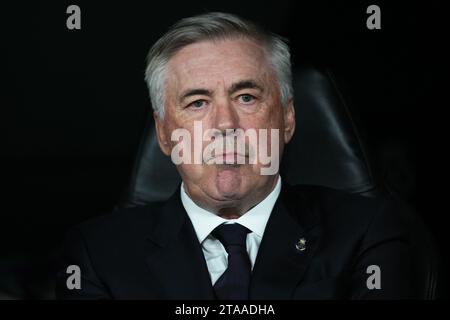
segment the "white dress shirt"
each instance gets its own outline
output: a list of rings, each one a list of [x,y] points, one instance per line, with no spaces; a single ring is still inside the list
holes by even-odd
[[[202,247],[210,277],[213,285],[227,268],[227,263],[228,255],[222,243],[210,234],[216,227],[224,223],[238,223],[252,231],[247,235],[246,242],[246,247],[251,263],[252,270],[253,269],[258,251],[264,232],[266,225],[281,189],[281,179],[279,176],[277,184],[270,194],[258,204],[237,219],[225,219],[198,206],[187,194],[184,189],[184,185],[182,182],[181,191],[181,197],[182,203],[192,223],[199,241]]]

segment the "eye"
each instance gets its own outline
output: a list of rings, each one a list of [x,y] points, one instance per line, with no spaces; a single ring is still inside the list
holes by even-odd
[[[194,109],[199,109],[205,106],[206,102],[205,100],[197,100],[193,102],[188,105],[188,107],[190,107]]]
[[[239,102],[243,103],[244,104],[252,104],[256,99],[255,97],[249,94],[243,94],[238,97]]]

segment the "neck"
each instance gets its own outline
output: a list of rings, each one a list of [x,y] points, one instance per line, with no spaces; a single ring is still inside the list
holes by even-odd
[[[185,186],[184,190],[195,203],[202,208],[228,220],[233,219],[237,219],[240,217],[267,197],[274,189],[277,184],[279,177],[277,175],[266,185],[258,190],[253,190],[244,197],[237,200],[232,200],[218,201],[216,200],[208,201],[209,197],[203,192],[201,197],[193,197],[193,194]]]

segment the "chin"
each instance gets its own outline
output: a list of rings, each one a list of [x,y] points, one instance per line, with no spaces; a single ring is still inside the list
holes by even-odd
[[[232,200],[238,198],[241,192],[243,180],[242,182],[242,176],[239,169],[235,167],[229,167],[227,168],[223,168],[219,170],[215,178],[215,188],[219,197],[225,200],[227,199]]]
[[[217,181],[215,187],[218,196],[223,199],[225,200],[229,200],[238,199],[241,192],[240,191],[241,187],[240,184],[232,182],[231,183],[229,182]]]

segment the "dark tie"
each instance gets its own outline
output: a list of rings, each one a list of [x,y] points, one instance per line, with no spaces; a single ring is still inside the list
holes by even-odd
[[[250,230],[239,224],[235,223],[233,224],[223,224],[217,227],[212,233],[224,246],[228,254],[228,266],[226,270],[214,285],[214,288],[217,298],[221,300],[227,299],[234,300],[246,300],[249,296],[249,286],[251,270],[251,265],[246,248],[246,237]]]

